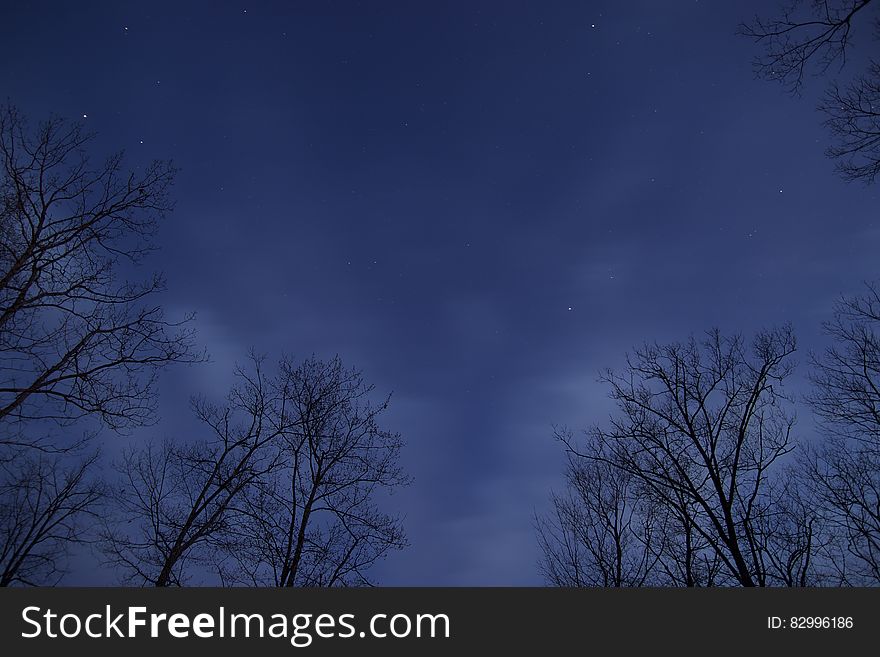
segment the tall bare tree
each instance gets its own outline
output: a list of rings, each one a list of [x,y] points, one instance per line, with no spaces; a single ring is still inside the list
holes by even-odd
[[[368,567],[390,550],[406,544],[398,520],[379,511],[377,493],[407,482],[397,462],[401,443],[399,436],[381,429],[376,421],[388,402],[375,406],[367,399],[372,391],[358,372],[344,369],[338,358],[326,363],[312,357],[299,365],[285,358],[274,376],[265,375],[261,359],[254,359],[251,370],[237,370],[239,381],[222,408],[197,400],[193,408],[208,434],[207,438],[148,446],[127,454],[121,466],[122,479],[111,496],[117,509],[103,531],[103,546],[109,562],[119,568],[129,583],[160,586],[182,585],[195,576],[219,575],[223,583],[284,586],[324,586],[365,584]]]
[[[56,584],[66,572],[66,558],[71,547],[84,539],[84,521],[90,517],[94,519],[97,503],[102,493],[100,485],[90,478],[90,467],[98,456],[81,457],[72,461],[69,454],[64,458],[23,448],[15,456],[0,466],[0,586]]]
[[[795,340],[789,328],[760,332],[749,350],[739,337],[725,338],[713,330],[701,344],[692,339],[684,344],[646,345],[629,357],[624,373],[607,372],[603,377],[619,407],[608,428],[594,427],[582,442],[567,434],[561,435],[572,463],[582,462],[593,478],[592,500],[611,499],[607,506],[619,514],[622,508],[619,481],[627,482],[629,498],[642,501],[637,524],[628,520],[625,528],[653,557],[652,574],[658,583],[674,585],[728,585],[759,586],[812,583],[808,529],[794,513],[780,518],[780,501],[786,490],[781,461],[794,447],[791,435],[794,421],[787,409],[782,385],[791,372]],[[795,541],[784,533],[799,532]],[[607,473],[596,479],[596,470]],[[611,544],[619,551],[619,541]]]
[[[817,505],[821,509],[823,524],[830,534],[835,551],[830,560],[835,566],[842,583],[880,585],[880,286],[868,283],[864,294],[838,301],[834,317],[824,328],[834,343],[815,361],[814,376],[815,392],[811,398],[812,406],[822,422],[823,438],[805,460]]]
[[[366,383],[359,371],[345,368],[338,357],[326,362],[313,357],[297,364],[289,359],[282,360],[276,386],[287,402],[280,413],[291,430],[272,443],[278,467],[268,476],[260,479],[236,506],[242,518],[235,524],[236,538],[224,564],[225,581],[283,587],[369,585],[368,568],[391,551],[407,545],[399,519],[380,511],[379,496],[409,482],[398,462],[402,441],[398,434],[380,428],[379,419],[388,406],[389,399],[376,406],[369,400],[374,388]]]
[[[542,556],[539,566],[547,581],[556,586],[577,586],[628,587],[660,584],[658,577],[662,521],[657,515],[657,509],[651,505],[638,481],[624,470],[597,459],[584,459],[569,453],[566,475],[567,493],[552,495],[550,515],[537,517],[536,525]],[[566,432],[560,436],[567,441],[573,438]]]
[[[756,41],[764,50],[755,60],[755,69],[760,77],[782,83],[791,93],[799,94],[809,71],[826,76],[831,70],[842,71],[854,42],[855,25],[874,23],[875,37],[880,34],[880,18],[877,11],[878,3],[871,0],[795,0],[783,6],[776,17],[768,20],[758,17],[740,26],[740,33]],[[826,123],[835,141],[825,152],[837,161],[837,168],[844,179],[874,182],[880,171],[880,66],[876,61],[847,83],[832,82],[820,107],[826,118]]]
[[[38,431],[26,431],[31,422],[49,420],[64,424],[89,414],[116,428],[151,422],[155,408],[154,385],[158,370],[169,363],[194,360],[192,334],[185,322],[169,322],[155,299],[165,285],[160,274],[135,283],[124,278],[154,246],[153,238],[158,221],[171,206],[167,194],[175,173],[170,163],[156,162],[137,174],[123,170],[121,152],[94,166],[86,153],[91,137],[79,126],[54,117],[32,130],[14,107],[0,109],[0,336],[0,444],[49,448],[44,424]]]
[[[117,567],[124,581],[131,584],[157,586],[180,586],[188,581],[193,567],[209,568],[215,551],[227,543],[237,519],[232,511],[236,498],[273,469],[272,453],[267,446],[287,431],[284,402],[264,376],[261,358],[253,357],[251,370],[237,369],[237,383],[230,392],[225,406],[215,406],[202,399],[194,399],[191,407],[208,435],[196,441],[165,442],[158,446],[151,444],[127,452],[120,466],[121,479],[110,495],[112,509],[101,536],[102,547],[109,563]]]
[[[838,160],[837,169],[846,180],[862,180],[873,183],[880,174],[880,64],[874,62],[867,72],[843,86],[832,84],[820,108],[826,115],[826,124],[836,142],[827,149],[827,155]]]
[[[94,166],[87,153],[92,137],[79,126],[54,117],[32,128],[14,107],[0,107],[0,499],[0,541],[2,545],[0,584],[55,584],[64,572],[64,558],[69,548],[82,539],[81,522],[93,513],[101,492],[88,471],[96,460],[79,456],[95,426],[73,429],[72,424],[88,415],[115,429],[152,422],[155,408],[154,384],[159,370],[172,362],[190,362],[202,358],[193,349],[193,335],[186,322],[169,322],[155,299],[165,286],[160,275],[153,274],[138,282],[127,279],[153,248],[156,225],[171,205],[167,195],[175,173],[170,163],[156,162],[137,173],[124,171],[121,152]]]

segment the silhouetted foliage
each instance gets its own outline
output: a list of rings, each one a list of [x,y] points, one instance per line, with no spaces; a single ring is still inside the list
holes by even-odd
[[[869,21],[878,4],[869,0],[796,0],[785,5],[776,18],[768,20],[756,17],[752,22],[740,25],[740,33],[755,40],[763,49],[763,54],[755,59],[755,71],[763,78],[779,82],[793,93],[799,93],[811,68],[818,74],[827,74],[832,67],[842,70],[847,60],[848,50],[852,47],[854,24]],[[835,81],[831,85],[820,108],[826,115],[826,122],[836,142],[825,152],[838,161],[837,169],[845,179],[873,182],[880,171],[880,68],[875,61],[861,74],[842,86]],[[875,33],[880,34],[880,22],[874,13]]]

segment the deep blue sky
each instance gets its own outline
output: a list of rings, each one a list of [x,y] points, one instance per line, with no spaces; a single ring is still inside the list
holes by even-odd
[[[162,383],[162,422],[139,439],[186,434],[188,394],[224,395],[234,363],[251,348],[274,355],[340,355],[384,391],[395,391],[387,423],[406,437],[405,464],[416,482],[392,498],[391,507],[405,514],[411,546],[374,572],[384,584],[540,584],[532,517],[561,479],[562,454],[550,436],[554,422],[576,426],[603,419],[610,406],[595,374],[645,339],[681,339],[715,325],[731,333],[792,321],[803,351],[821,346],[819,327],[836,297],[877,276],[877,188],[842,183],[822,153],[828,138],[813,107],[824,82],[813,79],[800,100],[752,76],[753,45],[734,34],[738,23],[775,2],[662,2],[60,2],[6,3],[0,23],[2,93],[35,120],[52,112],[84,120],[98,134],[97,153],[125,148],[130,165],[171,157],[182,170],[175,185],[176,210],[161,231],[162,250],[151,263],[169,277],[166,304],[173,315],[196,310],[200,338],[212,356],[211,364],[167,371]],[[853,52],[853,73],[873,45],[864,27]],[[96,581],[81,573],[70,581]]]

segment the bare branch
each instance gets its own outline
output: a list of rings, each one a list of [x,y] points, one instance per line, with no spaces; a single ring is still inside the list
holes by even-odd
[[[83,524],[87,517],[97,515],[96,504],[103,494],[100,485],[88,479],[97,455],[76,459],[37,454],[26,448],[0,469],[0,576],[0,586],[19,585],[55,585],[66,572],[66,558],[70,547],[84,539]]]
[[[121,154],[113,156],[100,166],[92,166],[85,151],[91,139],[79,126],[54,117],[31,131],[23,117],[11,106],[0,110],[0,349],[0,424],[7,427],[36,420],[51,420],[63,425],[90,414],[115,429],[152,422],[155,409],[154,385],[159,370],[170,363],[199,361],[203,356],[193,353],[193,333],[187,316],[180,321],[167,321],[161,308],[149,301],[165,288],[163,278],[156,274],[139,283],[120,279],[121,266],[132,267],[154,248],[153,239],[157,223],[172,206],[167,196],[176,171],[170,163],[155,162],[138,175],[123,171]],[[0,438],[0,444],[19,444],[8,428]],[[32,437],[34,446],[46,447],[45,442]]]
[[[796,532],[810,529],[793,512],[784,518],[778,510],[786,488],[777,485],[778,462],[794,448],[791,437],[793,417],[787,412],[783,384],[791,372],[795,341],[789,327],[758,333],[749,351],[739,337],[726,338],[712,330],[701,343],[693,339],[683,344],[645,345],[628,358],[625,373],[607,372],[604,377],[619,408],[607,428],[595,427],[581,441],[566,433],[558,434],[568,452],[569,498],[554,497],[554,518],[539,523],[539,537],[544,553],[543,569],[551,583],[573,585],[669,585],[692,586],[729,585],[755,586],[794,585],[816,581],[810,565],[813,544]]]

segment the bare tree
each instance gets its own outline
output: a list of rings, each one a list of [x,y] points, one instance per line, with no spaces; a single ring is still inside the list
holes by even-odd
[[[766,585],[794,587],[817,586],[839,583],[827,558],[829,554],[827,540],[822,524],[822,520],[809,493],[809,488],[803,487],[803,473],[798,465],[792,464],[768,482],[761,513],[756,515],[753,533],[762,568],[766,574]]]
[[[800,92],[810,64],[815,65],[819,73],[825,73],[835,63],[842,67],[846,63],[847,50],[850,45],[854,22],[867,12],[872,0],[796,0],[783,5],[778,17],[768,20],[756,16],[751,22],[740,24],[740,33],[753,39],[764,48],[763,54],[754,60],[756,71],[763,77],[783,83],[791,92]]]
[[[868,283],[864,294],[838,301],[833,319],[824,326],[834,343],[816,360],[813,379],[816,389],[810,400],[822,424],[823,442],[811,450],[805,462],[813,487],[815,502],[820,509],[825,527],[831,535],[836,551],[832,558],[842,582],[853,584],[880,584],[880,332],[880,286]]]
[[[811,67],[818,75],[826,75],[833,66],[842,71],[853,43],[854,24],[861,22],[874,22],[875,31],[880,35],[880,20],[874,11],[879,4],[870,0],[795,0],[783,6],[778,17],[768,20],[758,17],[740,26],[740,33],[756,41],[764,50],[754,61],[756,73],[766,79],[780,82],[792,93],[799,94]],[[880,99],[880,66],[874,61],[865,72],[843,86],[833,81],[820,106],[835,142],[825,153],[838,161],[837,168],[844,179],[873,182],[880,171],[880,115],[877,110]]]
[[[96,459],[96,454],[70,462],[71,456],[46,455],[24,448],[0,468],[0,586],[19,585],[54,585],[66,572],[66,558],[71,547],[84,539],[83,521],[94,514],[96,504],[101,496],[101,486],[88,478],[90,467]]]
[[[583,461],[594,478],[592,487],[612,486],[589,493],[594,502],[610,495],[618,511],[623,507],[615,494],[621,480],[637,490],[643,506],[639,522],[654,527],[650,531],[640,526],[633,534],[638,537],[653,556],[653,571],[662,575],[658,581],[670,585],[726,585],[763,586],[811,582],[809,538],[784,534],[808,528],[790,516],[780,517],[780,499],[786,491],[778,464],[794,448],[791,435],[794,420],[787,410],[782,385],[791,372],[795,340],[789,328],[760,332],[749,351],[740,338],[725,338],[713,330],[701,344],[692,339],[685,344],[645,345],[628,358],[625,373],[606,372],[604,379],[619,407],[608,428],[596,427],[587,433],[585,443],[562,434],[571,462]],[[595,478],[597,470],[616,475]]]
[[[537,516],[536,525],[542,556],[539,566],[547,581],[556,586],[576,586],[629,587],[657,584],[661,521],[641,489],[639,482],[626,471],[598,459],[583,459],[569,454],[566,475],[567,493],[551,495],[551,512],[547,517]],[[571,441],[571,435],[563,431],[562,440]]]
[[[880,174],[880,64],[873,63],[866,74],[860,76],[842,88],[836,83],[831,86],[820,109],[827,115],[826,123],[831,133],[836,139],[836,143],[828,148],[827,152],[829,156],[838,160],[837,169],[846,180],[862,180],[873,183]]]
[[[175,172],[170,163],[155,162],[138,174],[123,171],[121,153],[94,167],[85,152],[91,138],[79,126],[54,117],[31,131],[22,116],[12,107],[0,110],[0,158],[3,162],[0,183],[0,409],[0,444],[51,447],[43,431],[27,432],[28,422],[49,420],[64,424],[89,414],[115,429],[151,422],[155,408],[154,383],[158,370],[169,363],[194,360],[191,330],[182,323],[169,322],[154,298],[165,287],[159,274],[139,283],[125,280],[124,275],[152,249],[157,222],[170,207],[168,192]]]
[[[326,362],[313,357],[297,364],[289,359],[282,360],[276,386],[285,400],[285,408],[279,412],[291,429],[273,443],[275,468],[269,476],[261,478],[236,505],[240,518],[235,525],[236,537],[223,565],[225,581],[282,587],[368,585],[368,568],[392,550],[407,545],[399,519],[380,511],[378,496],[408,482],[398,463],[402,442],[400,436],[379,427],[380,415],[388,408],[388,399],[376,406],[369,399],[374,388],[365,383],[360,372],[345,368],[338,357]]]
[[[77,457],[94,432],[68,430],[56,441],[57,429],[90,415],[115,429],[151,422],[155,408],[154,385],[158,370],[173,362],[188,362],[202,358],[193,352],[192,333],[184,324],[167,321],[155,298],[165,285],[157,274],[140,283],[125,280],[151,249],[158,221],[170,207],[167,194],[175,172],[169,163],[155,162],[138,174],[124,172],[120,153],[93,167],[86,152],[91,138],[80,126],[54,117],[33,129],[13,107],[0,108],[0,453],[1,584],[55,584],[63,574],[67,550],[83,539],[80,524],[95,511],[101,492],[88,473],[96,458]]]
[[[231,511],[236,498],[274,467],[267,446],[286,431],[284,413],[278,414],[284,402],[264,377],[261,358],[252,357],[252,370],[237,369],[238,382],[231,391],[225,406],[219,407],[200,399],[193,399],[192,408],[209,435],[201,440],[176,443],[166,441],[159,448],[151,444],[127,453],[119,468],[122,476],[111,496],[114,505],[112,517],[104,526],[101,542],[109,563],[117,567],[126,582],[140,585],[181,586],[188,580],[193,566],[209,566],[214,551],[226,543],[236,519]]]
[[[569,430],[556,432],[557,439],[567,446],[567,496],[551,496],[553,508],[551,517],[537,519],[539,544],[542,551],[541,569],[549,583],[559,586],[680,586],[685,587],[712,586],[720,580],[721,561],[695,527],[699,511],[694,501],[680,491],[673,491],[674,503],[653,493],[651,489],[619,463],[600,432],[587,432],[579,443]]]
[[[251,370],[237,370],[239,380],[222,408],[200,400],[194,402],[195,413],[210,435],[201,440],[150,446],[128,453],[121,466],[122,478],[112,496],[117,510],[103,532],[102,543],[109,562],[119,568],[128,583],[162,586],[184,584],[196,574],[217,573],[224,583],[287,586],[329,586],[367,583],[366,569],[390,550],[405,545],[399,522],[378,510],[377,492],[407,482],[397,463],[401,441],[398,435],[381,430],[376,421],[388,402],[376,407],[367,400],[372,388],[364,384],[359,372],[344,369],[338,358],[326,363],[313,358],[297,365],[285,358],[275,376],[265,376],[260,358],[254,358]]]

